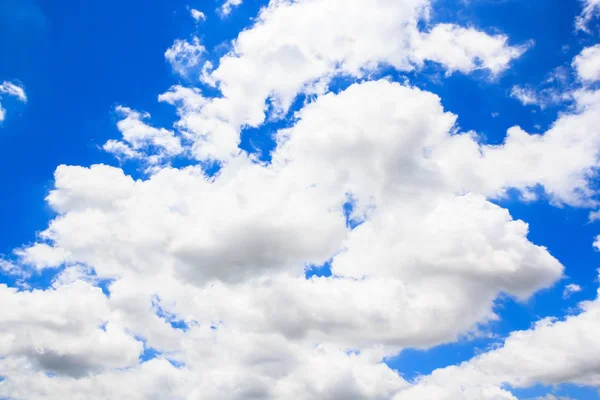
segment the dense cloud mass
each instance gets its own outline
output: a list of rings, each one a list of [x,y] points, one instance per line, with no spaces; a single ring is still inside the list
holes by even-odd
[[[215,65],[201,59],[206,51],[197,39],[175,42],[164,55],[178,75],[199,74],[197,85],[219,91],[214,97],[195,87],[173,86],[157,99],[174,106],[179,118],[172,129],[153,126],[147,113],[117,105],[119,138],[110,139],[102,148],[122,159],[137,159],[145,178],[134,179],[117,166],[58,166],[46,203],[57,213],[35,243],[15,249],[13,261],[3,260],[0,267],[20,280],[20,288],[0,284],[0,397],[19,399],[492,399],[517,399],[507,388],[567,383],[600,386],[600,299],[582,303],[574,314],[562,320],[544,319],[528,330],[510,333],[502,346],[410,382],[381,361],[408,348],[427,348],[481,333],[486,324],[498,319],[493,303],[502,295],[522,301],[564,277],[564,266],[547,249],[528,239],[528,225],[494,202],[516,189],[523,201],[532,201],[542,190],[554,206],[598,208],[592,179],[600,163],[600,93],[597,89],[599,46],[586,48],[571,63],[578,82],[568,94],[574,104],[544,132],[532,134],[517,126],[510,128],[502,144],[488,145],[478,132],[464,132],[438,96],[406,82],[371,78],[382,65],[400,72],[416,71],[433,62],[448,75],[482,71],[492,80],[532,46],[470,27],[427,23],[432,3],[426,0],[272,0]],[[267,163],[239,148],[241,130],[283,118],[289,123],[274,134],[275,146]],[[25,278],[49,269],[58,272],[46,290],[28,290]],[[352,77],[353,83],[335,91],[329,83],[338,76]],[[306,271],[328,264],[333,275],[305,277]],[[168,162],[177,155],[196,161],[178,169]],[[228,15],[242,1],[226,1],[221,12]],[[299,97],[305,101],[293,114],[288,111]],[[564,297],[582,290],[571,284]],[[220,168],[215,175],[208,171],[215,162]]]

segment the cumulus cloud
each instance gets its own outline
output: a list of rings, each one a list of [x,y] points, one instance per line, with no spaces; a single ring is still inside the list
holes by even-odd
[[[600,382],[600,363],[598,359],[600,352],[600,344],[594,334],[598,328],[600,301],[597,299],[580,303],[580,312],[563,320],[548,318],[538,321],[532,329],[511,333],[500,348],[482,354],[463,364],[436,370],[429,376],[423,377],[412,387],[396,396],[395,399],[436,398],[474,399],[478,398],[493,399],[514,399],[507,391],[501,395],[501,387],[507,384],[516,388],[528,387],[535,384],[556,385],[567,382],[583,385],[599,386]],[[441,393],[464,393],[455,397],[436,397]],[[477,397],[466,393],[483,393],[486,390],[488,394]],[[490,395],[494,390],[498,394]]]
[[[23,102],[27,102],[27,97],[23,87],[17,84],[8,81],[4,81],[0,86],[0,101],[3,95],[6,95],[16,97],[19,101]],[[4,120],[6,116],[6,111],[0,102],[0,123]]]
[[[68,251],[59,247],[52,247],[45,243],[37,243],[32,246],[14,251],[20,258],[23,263],[34,266],[38,270],[46,268],[52,268],[60,266],[68,259],[69,255]]]
[[[232,50],[220,59],[218,65],[203,74],[203,81],[218,85],[221,96],[213,97],[200,109],[189,115],[184,113],[179,125],[194,138],[193,154],[199,159],[226,160],[237,151],[241,128],[245,126],[259,127],[267,117],[278,118],[285,116],[294,99],[301,93],[312,95],[323,93],[334,76],[343,75],[358,79],[369,75],[385,64],[401,71],[410,71],[428,61],[439,63],[447,70],[468,73],[478,69],[487,69],[494,75],[507,68],[510,62],[524,51],[529,44],[510,46],[506,36],[500,35],[491,36],[471,28],[465,28],[449,24],[436,25],[426,32],[419,31],[419,23],[427,21],[430,5],[429,0],[414,0],[399,2],[387,0],[359,0],[334,2],[321,0],[295,2],[273,1],[261,10],[253,26],[241,32],[232,44]],[[269,101],[269,112],[265,105]]]
[[[15,260],[3,260],[0,267],[7,271],[63,267],[46,290],[19,290],[0,284],[0,377],[0,398],[232,399],[516,399],[506,388],[559,383],[598,384],[598,300],[582,303],[578,313],[563,320],[545,319],[529,330],[511,333],[501,346],[460,365],[441,369],[410,384],[381,361],[408,348],[427,348],[479,333],[498,317],[493,306],[501,295],[524,301],[563,278],[564,267],[549,251],[528,239],[529,226],[492,201],[515,189],[530,201],[541,188],[556,206],[597,207],[593,181],[600,147],[600,93],[587,86],[573,93],[574,107],[561,114],[547,131],[533,134],[512,126],[502,144],[488,145],[474,132],[463,132],[438,96],[407,83],[372,78],[382,64],[407,72],[433,61],[450,73],[469,73],[483,68],[496,77],[528,46],[510,45],[507,37],[447,24],[420,29],[432,6],[427,0],[313,0],[295,1],[275,0],[262,9],[254,25],[239,34],[231,50],[203,74],[220,94],[175,85],[157,99],[175,106],[179,118],[172,129],[150,126],[149,114],[118,105],[120,138],[107,141],[103,149],[152,167],[143,178],[135,179],[120,168],[104,165],[57,167],[47,203],[56,214],[34,244],[17,249]],[[309,98],[274,136],[275,145],[268,163],[238,148],[241,130],[287,115],[293,101],[303,93]],[[186,72],[200,65],[201,44],[177,41],[165,57]],[[203,162],[179,168],[168,166],[170,158],[183,155],[221,162],[217,173],[211,175]],[[358,81],[331,93],[329,81],[340,74]],[[326,263],[333,276],[305,278],[306,271]]]
[[[122,368],[136,365],[143,345],[114,324],[106,324],[110,313],[107,298],[102,294],[101,289],[79,281],[71,285],[43,291],[29,291],[21,292],[0,284],[0,296],[3,306],[0,316],[0,351],[5,358],[24,359],[41,369],[57,374],[78,377],[109,368]]]
[[[573,59],[573,66],[580,80],[586,83],[591,83],[600,80],[600,44],[594,46],[588,47],[582,50],[580,54]]]
[[[60,214],[40,236],[69,251],[71,261],[93,266],[98,279],[116,280],[110,285],[109,314],[101,316],[186,368],[173,374],[190,383],[200,375],[218,398],[234,398],[231,385],[240,388],[240,399],[256,393],[265,398],[352,396],[387,399],[407,384],[379,361],[405,347],[427,347],[452,340],[498,317],[493,313],[493,300],[502,292],[524,299],[561,277],[563,266],[545,250],[527,241],[527,224],[512,220],[507,211],[447,180],[436,153],[453,141],[474,140],[468,135],[453,135],[455,116],[444,111],[436,95],[384,80],[354,85],[341,93],[324,95],[300,111],[295,125],[277,133],[278,146],[269,165],[257,164],[243,152],[230,161],[216,177],[206,177],[200,167],[161,170],[144,181],[134,181],[119,169],[106,166],[58,168],[49,204]],[[330,260],[335,277],[304,279],[304,266]],[[352,198],[355,218],[366,221],[350,232],[341,207]],[[320,383],[310,378],[317,367],[328,371],[337,364],[340,377]],[[27,357],[28,363],[16,366],[19,376],[35,378],[39,362]],[[194,108],[197,93],[174,89]],[[97,372],[87,380],[91,386],[114,373]],[[52,383],[72,387],[72,378],[62,377]],[[356,376],[373,370],[369,384]],[[131,342],[131,354],[141,351],[137,342]],[[264,360],[265,343],[275,346]],[[171,325],[178,320],[188,328],[184,331]],[[85,370],[100,371],[103,366],[90,366]],[[226,382],[217,375],[229,370]],[[236,357],[221,358],[228,351]],[[361,355],[346,352],[358,348]],[[236,351],[230,343],[243,346]],[[330,115],[347,115],[333,120]]]
[[[420,63],[427,59],[442,64],[448,72],[459,71],[467,73],[477,69],[487,69],[493,74],[497,74],[506,69],[510,61],[518,57],[527,50],[530,44],[515,47],[511,47],[508,43],[508,37],[504,35],[491,36],[483,32],[470,28],[465,28],[450,24],[438,24],[429,32],[418,36],[414,44],[415,60]]]

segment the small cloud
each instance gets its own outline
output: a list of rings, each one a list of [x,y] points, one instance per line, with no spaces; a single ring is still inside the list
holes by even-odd
[[[569,298],[572,294],[577,293],[582,291],[582,289],[579,285],[575,284],[570,284],[566,285],[563,291],[563,299],[565,299]]]
[[[102,146],[103,150],[114,155],[120,161],[125,161],[123,160],[142,158],[143,154],[134,150],[127,144],[121,141],[110,139]]]
[[[0,86],[0,101],[4,94],[15,97],[22,102],[27,102],[27,97],[23,87],[17,84],[8,81],[4,81]],[[6,115],[6,111],[0,102],[0,123],[4,120]]]
[[[600,210],[596,210],[598,211],[593,211],[589,213],[588,217],[588,221],[591,223],[600,220]]]
[[[17,97],[20,101],[25,102],[27,101],[27,97],[24,90],[22,86],[12,83],[13,82],[4,81],[0,86],[0,93],[4,93],[13,96]]]
[[[500,114],[497,112],[492,112],[491,115],[493,118],[497,118]]]
[[[564,103],[572,100],[572,82],[569,77],[569,73],[566,68],[558,67],[548,74],[545,80],[534,88],[530,85],[523,86],[519,85],[513,86],[510,95],[526,106],[536,106],[543,110],[547,107]]]
[[[190,13],[193,19],[197,22],[202,22],[206,21],[206,15],[202,12],[196,9],[192,9],[191,8]]]
[[[200,44],[200,41],[198,37],[193,37],[192,42],[179,39],[175,41],[171,47],[167,49],[164,55],[166,60],[170,63],[174,71],[181,76],[187,76],[189,71],[190,70],[196,67],[200,64],[202,55],[206,50],[204,46]]]
[[[224,4],[220,7],[220,14],[223,16],[228,16],[231,12],[233,8],[241,5],[242,4],[242,0],[226,0]]]
[[[516,85],[511,89],[511,97],[516,99],[524,105],[540,105],[541,101],[538,96],[536,92],[530,89]]]
[[[22,269],[18,266],[10,261],[0,258],[0,272],[1,272],[8,275],[20,275],[22,271]]]

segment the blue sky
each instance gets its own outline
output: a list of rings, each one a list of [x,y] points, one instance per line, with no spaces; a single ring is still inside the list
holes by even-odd
[[[96,164],[106,164],[144,182],[162,169],[171,166],[177,171],[183,171],[185,166],[203,166],[208,181],[218,175],[219,170],[228,171],[229,165],[237,165],[232,159],[204,157],[200,146],[209,146],[191,126],[182,125],[182,121],[194,115],[204,115],[202,110],[188,109],[179,103],[173,105],[158,101],[158,97],[174,85],[199,88],[205,99],[210,100],[224,96],[223,87],[235,87],[235,72],[218,68],[226,57],[237,57],[241,59],[255,49],[251,45],[239,40],[246,52],[235,52],[232,43],[244,29],[251,31],[258,24],[267,24],[271,15],[265,13],[263,21],[255,19],[260,9],[267,6],[267,1],[246,0],[238,6],[233,6],[229,15],[224,15],[221,7],[223,2],[208,0],[195,2],[162,0],[151,2],[114,0],[79,2],[71,0],[56,2],[37,0],[0,0],[0,46],[2,53],[0,64],[0,82],[11,82],[23,88],[28,96],[26,102],[5,93],[0,99],[7,116],[0,123],[0,178],[2,183],[0,222],[0,253],[5,261],[15,265],[19,272],[0,270],[0,281],[26,294],[32,288],[43,289],[42,293],[62,290],[57,283],[70,267],[85,265],[87,269],[77,275],[82,282],[104,289],[111,314],[99,318],[112,321],[124,332],[138,332],[129,339],[146,349],[143,354],[131,356],[140,364],[81,361],[78,368],[91,365],[86,377],[96,383],[102,380],[94,374],[107,374],[114,369],[125,367],[142,371],[141,365],[150,360],[169,359],[176,370],[187,368],[202,351],[186,353],[174,344],[179,341],[184,344],[185,339],[152,339],[152,327],[142,327],[120,315],[119,307],[125,307],[122,302],[142,302],[142,297],[136,298],[134,294],[122,295],[123,300],[114,300],[109,282],[115,282],[116,292],[126,286],[129,273],[140,273],[140,277],[164,276],[156,268],[141,272],[150,261],[142,261],[133,253],[123,255],[128,261],[119,266],[124,271],[112,275],[113,265],[101,254],[125,254],[128,250],[123,250],[118,242],[102,242],[104,236],[98,236],[98,250],[85,253],[76,244],[75,239],[63,238],[64,232],[56,230],[48,236],[40,235],[54,219],[66,221],[85,207],[90,211],[97,200],[89,200],[99,193],[113,193],[111,186],[120,187],[117,178],[109,177],[95,184],[96,175],[82,178],[92,186],[70,188],[71,184],[79,179],[66,174],[63,183],[55,183],[55,170],[61,164],[86,167]],[[403,83],[438,96],[444,111],[456,115],[455,134],[475,131],[480,145],[499,145],[504,142],[509,128],[519,126],[529,133],[543,134],[565,115],[570,113],[579,115],[576,90],[586,90],[591,93],[598,88],[598,82],[585,81],[571,63],[585,49],[600,43],[600,34],[596,17],[592,15],[587,22],[587,31],[576,29],[576,23],[586,3],[576,0],[519,1],[515,0],[473,0],[457,1],[435,0],[431,3],[430,19],[417,21],[422,32],[429,31],[439,24],[451,24],[495,38],[505,35],[506,41],[499,52],[520,49],[518,55],[510,56],[498,73],[490,72],[490,68],[451,67],[452,62],[438,56],[432,56],[416,61],[418,56],[409,56],[412,68],[401,68],[386,60],[374,60],[380,64],[360,77],[350,72],[332,69],[325,91],[315,95],[304,89],[293,93],[291,106],[282,115],[268,114],[278,106],[276,96],[262,100],[267,114],[264,121],[237,126],[231,122],[239,132],[239,146],[256,165],[268,165],[277,146],[275,135],[287,127],[294,132],[299,120],[310,119],[303,113],[328,93],[337,94],[340,99],[354,83],[379,82],[383,79]],[[592,244],[600,231],[598,222],[590,222],[589,214],[597,209],[596,205],[598,181],[593,174],[585,176],[592,193],[586,195],[585,201],[574,200],[565,195],[561,198],[557,193],[579,193],[578,182],[555,178],[550,167],[555,159],[557,169],[569,168],[572,163],[559,160],[580,157],[577,153],[567,151],[531,156],[536,157],[547,157],[550,161],[544,164],[545,171],[506,173],[501,189],[489,189],[486,185],[472,186],[470,182],[462,184],[467,192],[480,193],[488,201],[508,211],[514,220],[522,220],[529,225],[527,241],[544,248],[564,266],[564,272],[550,280],[539,278],[523,299],[514,294],[520,289],[519,283],[508,283],[495,293],[490,311],[497,313],[497,319],[487,320],[482,312],[474,312],[472,321],[459,323],[470,327],[448,336],[442,335],[422,346],[379,339],[393,334],[386,332],[370,332],[366,334],[340,334],[333,339],[329,336],[336,328],[322,328],[323,335],[315,335],[314,344],[321,341],[333,346],[347,346],[368,353],[379,344],[391,347],[383,352],[385,363],[418,389],[428,381],[420,381],[437,369],[469,362],[473,357],[503,346],[504,340],[516,331],[528,331],[540,319],[553,316],[559,320],[581,313],[578,304],[582,301],[595,299],[600,256]],[[346,260],[336,261],[339,254],[347,250],[349,256],[362,261],[360,254],[369,254],[369,246],[361,248],[357,243],[334,239],[330,246],[307,244],[298,245],[299,249],[287,244],[254,262],[251,251],[261,243],[279,242],[279,238],[264,233],[270,229],[277,229],[306,220],[306,224],[299,223],[305,230],[300,241],[314,234],[336,239],[340,228],[316,230],[314,222],[329,218],[314,210],[329,207],[328,197],[323,194],[324,207],[307,205],[305,210],[304,194],[295,194],[283,203],[260,200],[265,209],[258,206],[256,213],[250,212],[234,224],[233,232],[208,240],[218,248],[230,249],[205,255],[206,248],[197,249],[193,246],[204,238],[202,230],[219,231],[213,225],[217,219],[191,222],[200,212],[192,213],[177,223],[189,225],[186,238],[165,246],[165,253],[175,246],[191,246],[190,254],[202,254],[199,260],[173,274],[173,280],[182,279],[183,284],[204,290],[212,272],[204,272],[205,265],[215,262],[215,280],[223,285],[240,285],[244,282],[279,271],[276,267],[262,267],[274,259],[276,265],[291,264],[306,265],[317,264],[326,266],[316,269],[308,268],[307,277],[324,275],[329,282],[337,279],[344,280],[349,277],[338,271],[349,271],[351,262]],[[141,119],[145,125],[170,130],[183,144],[185,150],[173,156],[164,156],[162,148],[140,146],[139,151],[144,155],[136,159],[119,158],[102,149],[107,141],[126,138],[127,128],[117,124],[128,118],[137,119],[133,114],[119,114],[118,105],[149,114],[151,117]],[[509,378],[498,386],[520,399],[546,398],[593,399],[600,398],[598,390],[600,369],[595,369],[596,381],[586,376],[554,381],[545,378],[523,387],[513,387]],[[199,314],[178,305],[184,300],[161,295],[174,308],[162,316],[168,305],[158,306],[158,318],[168,320],[172,314],[171,328],[176,332],[163,335],[178,338],[195,330],[187,327],[209,325],[220,319],[219,306],[210,307],[212,322],[203,319],[208,315],[196,310]],[[193,43],[194,36],[204,48],[199,63],[184,65],[185,73],[178,72],[174,63],[165,58],[165,51],[173,46],[176,39]],[[291,147],[287,156],[312,161],[324,176],[338,166],[335,162],[336,152],[321,155],[316,148],[313,161],[311,147],[299,156],[294,152],[303,145],[326,146],[321,141],[297,134],[301,138],[309,138],[305,141],[290,139],[297,147]],[[19,249],[23,250],[42,242],[50,245],[53,249],[62,248],[70,255],[57,263],[34,259],[35,255],[27,256],[19,255]],[[17,360],[26,360],[28,373],[54,373],[50,362],[27,356],[26,344],[0,355]],[[189,195],[184,185],[177,190],[165,189],[165,207],[175,209],[179,201],[193,201],[186,206],[193,209],[196,200],[212,196],[201,191]],[[269,194],[270,185],[257,185],[240,175],[239,180],[232,180],[231,186],[235,185],[248,191],[237,195],[252,204],[256,192]],[[0,397],[13,398],[45,398],[42,391],[27,394],[27,389],[8,386],[4,392],[0,381]],[[208,61],[212,63],[218,84],[215,88],[200,78],[201,67]],[[255,74],[255,82],[269,81],[265,76],[277,73],[256,71],[240,62],[237,75]],[[244,364],[231,372],[226,363],[215,363],[215,367],[242,379],[250,366]],[[533,104],[526,104],[513,94],[517,87],[525,88],[537,97]],[[219,352],[244,353],[239,347],[244,339],[228,336],[229,340],[239,344],[230,347],[220,342]],[[146,196],[162,196],[161,190],[155,193],[149,189],[126,200],[120,197],[112,202],[141,201]],[[124,242],[141,243],[145,236],[140,233],[140,239],[124,230],[114,236]],[[235,311],[222,311],[231,321],[225,320],[225,325],[244,331],[246,325],[237,325]],[[233,270],[251,271],[229,280],[226,260],[235,259]],[[402,200],[387,198],[374,208],[383,211],[384,205],[403,208]],[[66,201],[49,204],[45,199],[53,188]],[[59,382],[63,394],[77,386],[68,376]],[[236,220],[233,209],[215,210],[214,214],[224,214],[222,221]],[[537,200],[523,201],[525,186],[534,189],[538,195]],[[258,224],[274,221],[271,225],[246,232],[244,226],[257,227],[251,216],[258,215]],[[156,230],[173,229],[169,224],[167,229],[157,220],[140,229]],[[476,48],[474,59],[480,60],[497,56]],[[72,223],[85,238],[86,221],[74,219]],[[562,295],[567,284],[576,284],[581,289],[569,296]],[[236,92],[240,104],[252,104],[253,98],[243,99],[243,95],[253,95],[249,92]],[[519,180],[520,174],[533,177],[536,185],[521,184]],[[252,379],[273,383],[278,380],[265,373],[265,377],[252,375]],[[195,20],[191,14],[191,9],[201,10],[205,15],[205,19]],[[276,217],[289,208],[296,210],[295,217]],[[11,380],[7,367],[1,366],[0,373],[5,382]],[[159,162],[148,161],[152,151],[158,151],[161,157]],[[39,341],[44,342],[49,336],[66,340],[71,336],[53,333]],[[224,289],[217,294],[223,296],[222,300],[227,301],[226,293],[235,293],[235,289]],[[189,398],[184,394],[167,393],[165,398]],[[517,274],[506,279],[530,279],[529,271],[522,276]],[[594,171],[598,166],[597,159],[595,164],[584,166],[586,171]],[[263,330],[275,335],[280,333],[270,325]],[[140,210],[139,221],[148,221],[152,213],[145,216]],[[392,398],[389,391],[377,397],[371,393],[372,398]],[[199,291],[194,298],[217,295]],[[367,213],[365,219],[378,221],[376,214]],[[363,265],[364,276],[370,276],[370,265]],[[326,393],[314,392],[314,398],[328,398]],[[202,385],[219,385],[207,377]],[[75,312],[66,312],[66,318],[78,319]],[[500,164],[487,171],[491,174],[504,167]],[[330,114],[332,119],[345,118],[346,114]],[[270,306],[277,307],[277,298],[272,294]],[[104,220],[89,219],[89,224],[102,224]],[[255,235],[257,242],[246,243],[247,237]],[[265,41],[265,54],[271,49],[271,42]],[[137,149],[135,143],[122,139],[132,149]],[[310,18],[299,14],[298,19],[310,23]],[[219,113],[221,120],[226,119],[228,109]],[[301,164],[298,170],[309,171],[308,164]],[[224,106],[238,111],[239,103]],[[178,259],[171,264],[174,271],[178,271]],[[126,221],[124,210],[115,213]],[[342,60],[341,65],[350,65],[353,60]],[[287,344],[301,345],[286,337]],[[11,319],[0,314],[6,325]],[[29,314],[29,310],[19,309],[21,315]],[[522,165],[530,165],[527,154]],[[456,46],[468,46],[457,39]],[[360,309],[348,315],[362,315]],[[368,398],[364,391],[356,398]],[[283,322],[273,322],[275,327],[283,326]],[[379,192],[375,188],[371,196],[377,197]],[[321,300],[325,305],[329,300],[325,295]],[[60,355],[62,350],[48,345]],[[148,398],[140,390],[138,398]],[[496,179],[483,175],[483,181]],[[349,231],[361,225],[350,224]],[[277,93],[278,86],[274,85],[271,93]],[[322,187],[327,183],[315,183],[315,187]],[[562,100],[555,100],[558,95],[566,95]],[[357,198],[362,195],[362,188],[357,190]],[[342,237],[348,238],[352,233],[345,232]],[[218,205],[217,199],[207,204]],[[113,216],[107,214],[104,218],[108,221]],[[233,253],[239,253],[240,257],[228,256]],[[270,9],[278,9],[274,1]],[[189,182],[191,188],[201,187]],[[377,262],[389,259],[381,256]],[[581,171],[574,168],[573,176]],[[356,34],[361,36],[360,25]],[[396,170],[386,172],[392,176]],[[350,187],[361,186],[355,182]],[[358,291],[350,296],[360,296]],[[241,119],[251,120],[250,115]],[[225,388],[223,393],[234,390]],[[529,262],[526,256],[521,262]],[[103,356],[93,355],[97,360]],[[414,100],[405,100],[407,105]],[[240,292],[246,290],[236,286]],[[197,129],[204,132],[204,126]],[[407,280],[402,283],[411,286]],[[346,140],[342,134],[340,141]]]

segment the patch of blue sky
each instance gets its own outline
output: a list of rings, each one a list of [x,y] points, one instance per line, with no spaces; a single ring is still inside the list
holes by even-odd
[[[179,329],[184,331],[188,331],[188,324],[184,320],[179,318],[171,313],[167,311],[161,306],[160,301],[160,297],[159,299],[157,295],[152,298],[152,305],[154,309],[157,316],[163,319],[171,325],[175,329]]]
[[[540,398],[544,400],[555,400],[546,396],[551,395],[555,396],[558,400],[596,400],[600,399],[600,392],[595,388],[586,387],[569,384],[563,384],[554,386],[536,385],[529,388],[519,389],[509,388],[514,395],[520,399],[525,400],[536,400]]]
[[[387,358],[384,361],[389,367],[396,371],[405,379],[410,382],[416,381],[419,377],[428,375],[435,370],[441,368],[451,365],[455,365],[469,360],[481,352],[487,350],[494,344],[498,342],[498,339],[487,337],[461,339],[454,343],[450,343],[437,346],[427,349],[405,349],[399,355]]]

